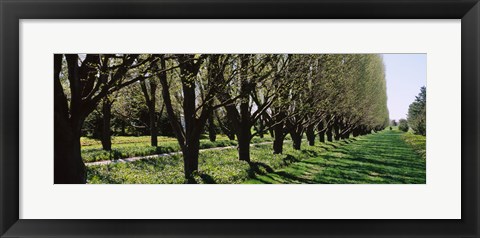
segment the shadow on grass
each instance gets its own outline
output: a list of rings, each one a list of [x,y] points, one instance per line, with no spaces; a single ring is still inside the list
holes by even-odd
[[[299,161],[283,169],[270,173],[259,176],[251,183],[323,183],[346,184],[362,183],[377,184],[424,184],[426,181],[426,162],[416,152],[401,139],[401,133],[384,131],[363,137],[360,139],[355,138],[337,142],[337,145],[329,142],[316,147],[324,149],[324,151],[305,149],[300,152],[307,155],[309,159]]]
[[[264,163],[258,162],[251,162],[249,163],[250,167],[248,171],[249,177],[254,178],[258,175],[261,175],[274,172],[274,171],[271,167]]]
[[[210,184],[216,184],[216,182],[210,175],[206,174],[201,174],[199,175],[203,182],[203,183]]]

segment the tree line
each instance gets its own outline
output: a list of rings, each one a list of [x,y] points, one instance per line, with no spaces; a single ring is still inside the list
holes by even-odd
[[[400,130],[406,132],[412,129],[413,133],[416,134],[426,136],[426,87],[424,86],[420,88],[420,93],[416,97],[414,101],[409,106],[407,117],[407,119],[400,119],[398,125]]]
[[[157,135],[170,135],[176,138],[183,154],[185,179],[191,181],[193,172],[198,170],[199,145],[202,134],[207,133],[212,141],[218,132],[238,141],[238,158],[243,161],[250,162],[250,145],[253,137],[270,133],[273,138],[273,153],[281,154],[286,136],[290,135],[294,149],[300,149],[305,134],[309,145],[314,145],[317,137],[320,142],[338,140],[382,130],[389,125],[384,67],[381,56],[374,54],[85,54],[54,54],[54,177],[55,183],[86,183],[85,168],[80,152],[80,137],[87,134],[100,137],[104,150],[111,150],[111,134],[150,134],[152,146],[158,146]]]

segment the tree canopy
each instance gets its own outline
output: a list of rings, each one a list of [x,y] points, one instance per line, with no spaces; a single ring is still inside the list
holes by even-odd
[[[326,134],[328,140],[338,140],[382,130],[389,125],[386,90],[385,71],[381,56],[376,54],[111,54],[63,55],[57,54],[55,60],[55,180],[61,183],[85,183],[84,169],[79,150],[80,136],[97,133],[105,141],[104,149],[108,150],[111,134],[150,134],[152,147],[157,145],[157,135],[175,135],[183,153],[185,178],[189,180],[198,167],[199,140],[203,133],[209,133],[213,142],[216,133],[223,133],[237,139],[239,159],[249,163],[249,148],[253,136],[270,132],[274,138],[274,153],[282,153],[284,137],[291,135],[294,149],[300,149],[303,136],[306,132],[310,145],[314,143],[317,135],[323,142]],[[426,133],[421,115],[425,114],[425,94],[424,90],[410,107],[408,120],[417,133]]]
[[[426,87],[424,86],[420,88],[420,93],[416,97],[415,101],[411,103],[408,110],[408,114],[407,118],[409,126],[410,126],[415,133],[416,134],[422,135],[426,136]]]

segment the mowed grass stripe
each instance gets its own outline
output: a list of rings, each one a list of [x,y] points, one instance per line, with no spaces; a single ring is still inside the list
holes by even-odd
[[[262,175],[256,175],[255,179],[248,180],[246,183],[277,183],[290,184],[294,183],[349,184],[422,184],[426,183],[426,161],[409,145],[402,139],[403,132],[396,130],[385,130],[381,132],[345,141],[345,145],[341,146],[331,145],[332,147],[319,150],[314,147],[330,147],[323,145],[311,147],[307,147],[301,151],[310,155],[309,159],[300,161],[282,169]]]

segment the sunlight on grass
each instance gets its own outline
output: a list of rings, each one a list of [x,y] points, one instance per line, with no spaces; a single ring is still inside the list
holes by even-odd
[[[308,146],[304,142],[301,150],[293,150],[291,142],[287,141],[284,146],[284,152],[281,156],[272,154],[272,144],[257,145],[251,148],[251,163],[239,161],[236,148],[229,149],[200,152],[199,171],[194,175],[196,183],[211,183],[230,184],[245,183],[254,184],[269,183],[292,184],[298,183],[311,184],[325,183],[334,184],[390,184],[424,184],[426,180],[425,161],[420,154],[415,151],[409,143],[405,142],[404,136],[410,136],[398,130],[385,130],[381,132],[351,139]],[[181,155],[171,156],[125,163],[118,163],[87,167],[88,183],[141,183],[156,184],[185,183],[183,171],[183,161]],[[422,147],[419,141],[416,146]]]
[[[385,184],[391,183],[400,184],[422,184],[426,183],[426,169],[425,160],[410,147],[402,138],[403,133],[397,130],[386,130],[381,132],[361,137],[351,143],[346,144],[338,148],[329,150],[280,170],[267,174],[258,176],[254,179],[247,181],[247,183],[318,183],[351,184],[362,183]],[[317,152],[317,147],[307,147],[306,151],[313,153]]]
[[[112,144],[112,151],[107,151],[103,150],[100,141],[87,138],[82,138],[82,143],[86,144],[83,146],[81,151],[84,162],[90,162],[120,159],[141,156],[146,156],[180,151],[181,150],[176,139],[168,137],[158,137],[158,146],[156,147],[150,146],[150,137],[146,136],[139,137],[113,137]],[[200,140],[200,149],[205,149],[219,147],[236,146],[238,141],[230,140],[225,136],[220,135],[215,142],[212,142],[207,139]],[[269,137],[261,138],[253,138],[252,143],[256,143],[267,142],[273,140]]]

